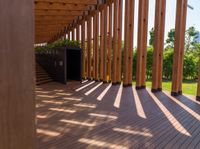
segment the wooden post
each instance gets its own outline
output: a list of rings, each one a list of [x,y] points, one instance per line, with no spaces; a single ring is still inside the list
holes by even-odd
[[[99,11],[97,10],[94,16],[94,24],[93,22],[94,28],[93,27],[94,31],[93,29],[94,36],[93,34],[94,40],[94,73],[95,71],[94,76],[95,80],[98,81],[99,79],[99,69],[98,71],[99,67],[99,53],[98,49],[99,45],[99,37],[98,39],[99,31]]]
[[[107,46],[108,48],[107,43],[107,25],[108,27],[107,14],[108,14],[107,11],[107,6],[105,3],[104,10],[104,22],[103,20],[104,24],[104,28],[103,33],[104,31],[103,36],[103,44],[104,42],[103,47],[103,82],[106,83],[107,83],[107,53],[108,51]]]
[[[146,87],[145,83],[146,81],[146,66],[147,48],[147,34],[148,28],[148,16],[149,0],[141,0],[139,1],[139,5],[138,28],[138,37],[137,54],[137,62],[136,79],[136,89],[141,89]]]
[[[103,55],[104,57],[103,52],[104,44],[103,40],[104,42],[103,36],[104,38],[104,10],[101,11],[101,17],[100,15],[101,19],[100,17],[101,22],[100,27],[100,80],[103,81],[104,72],[103,74],[104,70],[103,72],[104,68],[104,63],[103,58],[104,60]]]
[[[112,46],[112,14],[113,16],[112,12],[113,8],[112,10],[112,4],[110,4],[109,7],[109,20],[108,24],[109,28],[108,37],[108,53],[107,57],[108,65],[107,66],[108,70],[107,68],[108,72],[108,82],[111,82],[111,76],[112,78],[111,73],[111,60]]]
[[[87,67],[88,70],[87,75],[88,79],[92,79],[91,76],[91,26],[92,20],[91,16],[88,16],[87,25],[87,63],[88,67],[87,65],[88,69]]]
[[[36,147],[35,105],[35,70],[34,41],[34,0],[20,1],[5,0],[1,2],[0,9],[1,7],[0,19],[1,23],[5,23],[0,25],[0,69],[1,67],[0,76],[0,135],[1,133],[0,142],[0,149],[35,149]]]
[[[198,66],[199,64],[198,73],[198,80],[197,89],[197,93],[196,100],[199,101],[200,101],[200,61],[199,59],[199,63]],[[200,60],[200,57],[199,58]]]
[[[80,42],[80,25],[78,24],[76,28],[76,41],[79,42]]]
[[[117,84],[117,67],[118,67],[120,66],[117,66],[118,58],[118,52],[117,54],[118,50],[118,14],[119,4],[118,6],[119,0],[115,0],[114,3],[114,17],[113,36],[114,43],[113,52],[113,75],[112,79],[113,78],[112,80],[113,84]]]
[[[154,45],[153,58],[152,75],[152,92],[162,91],[162,75],[163,59],[164,41],[165,23],[165,18],[166,4],[166,0],[161,0],[163,1],[157,0],[156,1],[155,18],[154,36]]]
[[[126,0],[125,5],[125,37],[124,57],[124,86],[131,86],[132,84],[132,67],[133,49],[133,33],[134,15],[134,0]]]
[[[175,33],[174,53],[173,61],[173,65],[172,82],[172,90],[171,95],[173,96],[177,96],[181,94],[182,94],[182,86],[183,68],[184,48],[185,35],[186,25],[187,6],[187,0],[177,0],[176,20]]]
[[[75,29],[73,27],[72,32],[72,41],[75,41]]]
[[[86,77],[85,72],[86,74],[85,65],[85,52],[86,54],[85,50],[86,52],[85,43],[85,20],[83,20],[81,27],[81,33],[82,31],[81,36],[81,41],[82,55],[82,78],[85,79]]]
[[[118,36],[118,50],[117,55],[118,53],[117,62],[117,83],[120,84],[121,82],[121,67],[122,53],[121,55],[122,49],[122,20],[123,4],[123,0],[119,0],[119,5],[118,18],[119,16],[118,25],[118,34],[117,32]]]

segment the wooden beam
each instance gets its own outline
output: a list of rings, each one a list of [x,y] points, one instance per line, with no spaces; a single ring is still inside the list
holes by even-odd
[[[117,51],[118,49],[117,54],[118,54],[117,61],[117,83],[121,83],[121,78],[122,80],[121,75],[121,66],[122,52],[121,54],[122,50],[122,20],[123,4],[123,0],[119,0],[119,4],[118,9],[119,7],[118,16],[119,18],[118,23],[118,27],[117,31],[118,37],[118,47]]]
[[[0,149],[34,149],[36,148],[35,107],[35,71],[34,42],[34,6],[32,0],[24,1],[19,1],[5,0],[1,2],[0,7],[1,11],[0,16],[1,23],[0,28],[0,69],[1,67],[0,76],[0,131],[1,135],[0,140]]]
[[[103,81],[103,73],[104,65],[103,61],[104,63],[103,59],[103,55],[104,41],[103,43],[104,39],[103,41],[104,33],[104,14],[103,9],[100,14],[100,80]]]
[[[76,30],[76,41],[80,42],[80,25],[77,25]]]
[[[112,75],[110,74],[112,73],[111,70],[112,61],[111,57],[112,51],[112,22],[113,24],[112,19],[113,12],[112,14],[113,9],[112,8],[112,4],[110,4],[109,7],[109,12],[108,27],[108,53],[107,57],[108,65],[107,63],[108,70],[107,68],[108,72],[108,82],[111,82]]]
[[[91,16],[90,16],[87,21],[87,64],[88,70],[87,75],[88,79],[91,79],[91,69],[92,71],[91,66],[91,34],[92,36],[91,29],[92,20]]]
[[[182,94],[182,86],[183,68],[184,48],[185,36],[186,25],[187,7],[187,0],[177,0],[176,18],[175,33],[174,53],[173,60],[173,65],[172,82],[172,90],[171,94],[172,96],[176,96]]]
[[[114,3],[114,17],[113,32],[113,39],[114,43],[113,52],[113,75],[112,79],[113,77],[112,81],[114,85],[115,84],[117,83],[117,67],[118,67],[120,66],[117,66],[118,60],[118,52],[117,54],[118,50],[118,14],[119,4],[118,6],[119,0],[115,0]]]
[[[85,48],[85,21],[83,21],[81,27],[81,47],[83,52],[82,53],[82,77],[84,80],[86,76],[85,63],[85,53],[86,55]]]
[[[72,41],[75,41],[75,29],[73,27],[72,32]]]
[[[67,4],[80,4],[93,5],[97,4],[97,0],[83,0],[85,1],[81,0],[72,0],[74,1],[70,0],[35,0],[35,2],[41,2],[56,3],[60,3],[64,4],[62,3]]]
[[[42,15],[43,17],[43,15],[48,16],[78,16],[83,15],[83,12],[81,11],[65,10],[35,10],[35,15],[38,16]]]
[[[36,2],[35,5],[35,10],[70,10],[74,11],[79,10],[84,11],[89,10],[89,6],[84,4],[72,4],[58,3],[54,3],[40,2]]]
[[[149,4],[149,0],[140,0],[139,3],[139,10],[138,15],[139,13],[138,20],[138,37],[137,54],[137,62],[136,79],[136,89],[139,89],[144,88],[147,86],[145,85],[146,79],[146,68],[147,46],[147,42],[148,18],[148,14]]]
[[[133,34],[134,16],[134,5],[135,1],[133,0],[126,0],[125,5],[125,37],[124,57],[124,80],[123,85],[126,86],[132,86],[132,68],[133,50]]]
[[[98,39],[99,35],[98,37],[99,33],[99,11],[96,11],[96,13],[94,17],[94,76],[95,80],[97,80],[98,82],[99,78],[99,37]]]
[[[104,15],[103,20],[104,18],[103,24],[104,22],[103,39],[103,82],[105,82],[106,84],[107,80],[107,54],[108,50],[107,45],[107,29],[108,23],[107,19],[108,19],[107,15],[108,17],[107,13],[108,15],[107,9],[107,5],[105,5],[104,8],[103,13]]]
[[[161,0],[163,1],[157,0],[156,1],[155,17],[154,34],[154,45],[153,58],[152,75],[152,92],[162,91],[162,75],[163,59],[164,41],[165,23],[165,18],[166,4],[166,0]]]

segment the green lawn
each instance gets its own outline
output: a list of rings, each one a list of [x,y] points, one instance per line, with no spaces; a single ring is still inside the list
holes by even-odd
[[[184,95],[185,94],[196,95],[197,87],[197,83],[194,81],[183,81],[182,87]],[[170,91],[171,91],[171,81],[163,81],[163,90]],[[146,86],[150,88],[151,88],[151,84],[152,84],[150,80],[146,82]],[[135,86],[135,81],[133,83]]]

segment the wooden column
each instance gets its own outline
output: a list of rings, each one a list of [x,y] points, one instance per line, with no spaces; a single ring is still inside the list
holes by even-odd
[[[126,86],[131,86],[132,84],[132,67],[133,49],[133,34],[134,16],[134,0],[126,0],[125,3],[125,35],[125,39],[124,56],[124,80],[123,85]]]
[[[112,80],[113,84],[116,84],[117,82],[117,69],[118,55],[117,51],[118,53],[118,31],[117,33],[118,27],[118,14],[119,4],[118,6],[119,0],[114,0],[114,16],[113,31],[113,39],[114,43],[113,48],[113,73]]]
[[[82,78],[85,79],[86,77],[85,62],[85,55],[86,51],[85,44],[85,21],[83,21],[81,25],[81,33],[82,31],[81,36],[81,41],[82,55]]]
[[[152,75],[152,92],[162,91],[162,77],[163,59],[164,41],[165,23],[165,18],[166,4],[166,0],[156,0],[155,18],[154,34],[154,45],[153,58]]]
[[[199,101],[200,101],[200,61],[199,59],[199,63],[198,74],[198,80],[197,89],[197,93],[196,100]]]
[[[94,17],[94,24],[93,22],[94,27],[93,30],[94,28],[93,34],[94,32],[93,38],[94,36],[94,77],[97,82],[99,79],[99,49],[98,51],[99,45],[99,37],[98,39],[99,31],[99,11],[96,11]]]
[[[108,82],[111,82],[111,76],[112,78],[111,73],[111,60],[112,46],[112,18],[113,12],[112,14],[113,9],[112,8],[112,4],[110,4],[109,7],[109,15],[108,30],[108,52],[107,57],[108,65],[107,66],[108,70],[107,68],[108,72]]]
[[[80,25],[78,24],[76,28],[76,41],[80,42]]]
[[[122,53],[122,20],[123,4],[123,0],[119,0],[119,5],[118,18],[119,16],[118,25],[118,34],[117,32],[118,36],[118,50],[117,55],[118,53],[117,64],[117,83],[121,83],[121,67],[122,55],[121,51]]]
[[[104,41],[103,36],[104,38],[104,10],[101,11],[100,22],[101,20],[100,29],[100,80],[103,81],[103,77],[104,73],[103,74],[104,67],[104,63],[103,59],[105,58],[103,58],[104,54],[103,56]]]
[[[88,66],[87,71],[88,69],[87,74],[88,79],[91,79],[91,34],[92,36],[91,30],[91,26],[92,20],[91,16],[88,16],[87,25],[87,68]]]
[[[0,74],[0,135],[1,133],[0,142],[0,149],[36,149],[36,140],[35,117],[35,70],[34,41],[34,1],[31,0],[27,1],[19,1],[5,0],[1,1],[0,10],[1,8],[0,19],[1,24],[0,27],[0,69],[1,67]]]
[[[72,41],[75,41],[75,29],[73,27],[72,32]]]
[[[146,78],[146,67],[147,47],[147,43],[148,25],[148,14],[149,0],[140,0],[139,3],[138,21],[138,37],[137,54],[137,61],[136,78],[136,89],[141,89],[147,87],[145,86]]]
[[[172,90],[171,94],[172,96],[176,96],[182,94],[182,86],[183,68],[184,48],[185,35],[186,25],[187,6],[187,0],[177,0],[176,20],[175,33],[174,53],[173,61],[173,65],[172,82]]]
[[[104,14],[104,22],[103,20],[104,24],[104,28],[103,33],[104,31],[103,36],[103,82],[106,83],[107,81],[107,53],[108,51],[107,46],[108,48],[107,43],[107,38],[108,40],[107,35],[107,25],[108,27],[107,14],[108,14],[107,11],[107,5],[104,6],[104,12],[103,10]]]

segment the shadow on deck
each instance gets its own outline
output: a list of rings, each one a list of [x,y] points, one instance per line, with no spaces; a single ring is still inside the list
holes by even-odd
[[[147,89],[136,91],[134,87],[123,88],[119,85],[113,86],[109,84],[104,84],[97,82],[88,81],[81,84],[78,82],[71,82],[66,86],[54,82],[36,87],[37,118],[38,149],[63,149],[94,148],[107,148],[120,149],[137,148],[141,149],[148,148],[187,148],[200,148],[200,103],[196,102],[194,98],[183,96],[176,98],[172,97],[166,92],[162,92],[153,94]]]

